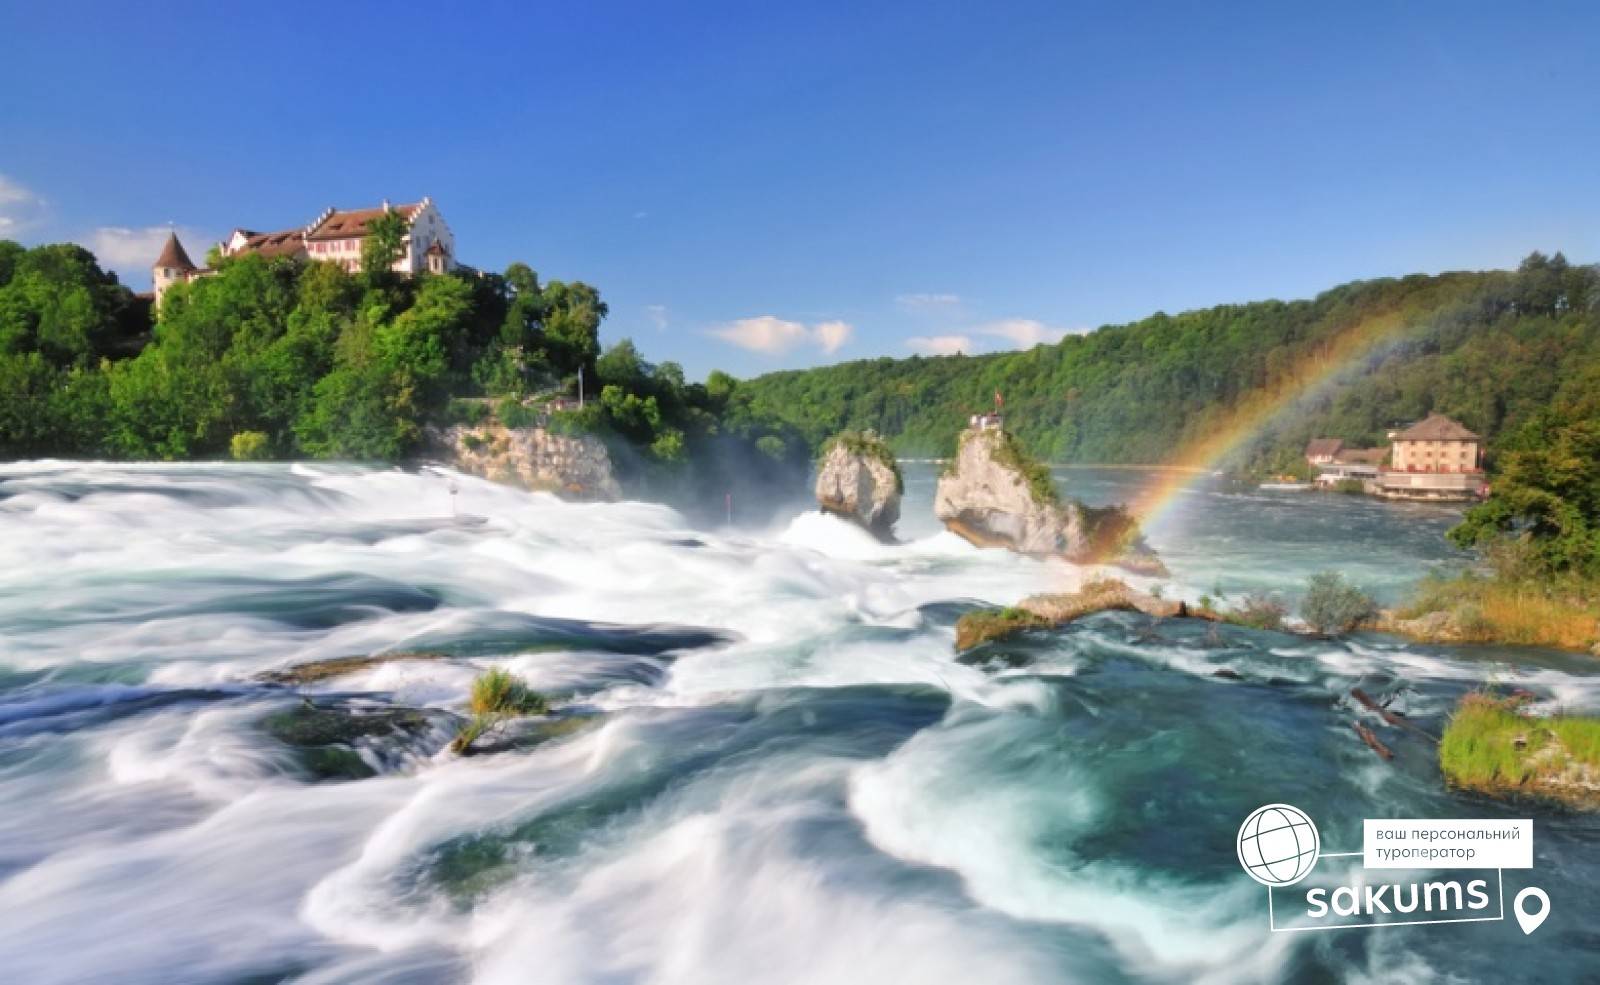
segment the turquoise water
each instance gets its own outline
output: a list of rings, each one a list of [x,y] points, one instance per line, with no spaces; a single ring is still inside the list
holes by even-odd
[[[1374,635],[1334,642],[1114,614],[955,658],[953,622],[971,604],[1006,604],[1079,578],[1070,566],[972,549],[931,523],[932,466],[911,467],[900,545],[883,546],[836,519],[803,512],[765,529],[696,530],[664,506],[568,504],[460,477],[456,519],[443,473],[298,466],[123,466],[28,463],[0,467],[0,914],[0,967],[17,982],[1277,982],[1580,981],[1593,974],[1600,821],[1508,807],[1444,790],[1426,740],[1365,715],[1348,696],[1359,685],[1436,734],[1457,697],[1486,680],[1529,688],[1542,706],[1600,712],[1600,680],[1583,657],[1495,648],[1425,648]],[[1233,832],[1255,807],[1290,802],[1317,820],[1327,850],[1359,850],[1363,817],[1535,817],[1535,869],[1505,873],[1507,897],[1533,883],[1550,893],[1552,916],[1531,939],[1509,922],[1303,934],[1268,933],[1265,892],[1238,868]],[[1426,571],[1465,564],[1441,539],[1452,512],[1333,496],[1235,491],[1203,479],[1150,537],[1173,571],[1164,592],[1297,591],[1311,571],[1336,567],[1391,599]],[[507,736],[502,751],[463,760],[444,750],[474,674],[506,666],[551,696],[559,728]],[[371,726],[348,744],[356,758],[314,759],[266,723],[297,715],[376,716],[398,707],[418,710],[403,730]],[[298,688],[266,683],[258,675],[309,660],[397,651],[414,655]],[[1062,470],[1066,491],[1098,503],[1126,497],[1139,473]],[[1380,762],[1350,729],[1361,719],[1397,752]]]

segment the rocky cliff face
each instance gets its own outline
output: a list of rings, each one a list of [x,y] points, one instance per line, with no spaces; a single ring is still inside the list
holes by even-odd
[[[1138,537],[1137,524],[1121,509],[1092,510],[1076,502],[1060,502],[1046,470],[1026,458],[1001,429],[969,429],[961,435],[957,457],[936,486],[935,513],[948,529],[979,546],[998,546],[1029,554],[1062,557],[1076,562],[1111,563],[1145,574],[1165,575],[1165,569]]]
[[[496,423],[473,426],[455,426],[433,434],[435,449],[460,471],[533,490],[553,492],[570,499],[613,500],[622,497],[606,448],[598,439],[588,436],[570,436],[555,434],[540,428],[509,429]]]
[[[1039,487],[1028,475],[1025,464],[1010,453],[1010,438],[1002,431],[969,429],[961,435],[956,459],[937,484],[934,512],[947,528],[979,546],[1002,546],[1026,554],[1079,556],[1087,549],[1080,510],[1056,503],[1053,492]]]
[[[892,527],[899,517],[902,491],[902,482],[888,448],[875,435],[841,436],[831,443],[819,464],[815,492],[819,507],[825,511],[854,520],[878,536],[886,539],[892,535]]]

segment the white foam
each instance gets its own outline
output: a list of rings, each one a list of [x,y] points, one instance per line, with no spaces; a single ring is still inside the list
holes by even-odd
[[[852,778],[849,803],[875,845],[905,860],[948,868],[960,876],[968,892],[983,905],[1023,919],[1078,924],[1105,935],[1129,961],[1159,975],[1183,971],[1196,981],[1208,976],[1269,977],[1285,946],[1263,940],[1258,923],[1216,916],[1249,909],[1234,898],[1240,886],[1179,884],[1090,858],[1075,858],[1070,865],[1051,858],[1071,852],[1062,841],[1064,831],[1091,832],[1107,821],[1107,792],[1100,788],[1093,772],[1057,762],[1020,775],[999,775],[983,761],[1010,740],[1010,725],[1004,717],[953,714],[946,725],[919,733],[884,761],[860,766]]]

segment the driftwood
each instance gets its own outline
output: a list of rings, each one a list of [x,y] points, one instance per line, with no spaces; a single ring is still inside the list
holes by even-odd
[[[1393,751],[1383,744],[1369,728],[1360,722],[1355,722],[1351,725],[1362,741],[1384,760],[1392,760],[1394,755]]]
[[[264,683],[282,685],[302,685],[318,683],[328,679],[369,669],[389,662],[450,659],[447,654],[434,651],[391,651],[386,653],[329,658],[295,665],[287,668],[266,671],[255,675],[255,679]]]
[[[1407,730],[1434,742],[1438,739],[1402,716],[1390,711],[1374,699],[1360,687],[1352,689],[1350,694],[1360,705],[1378,715],[1387,724]]]

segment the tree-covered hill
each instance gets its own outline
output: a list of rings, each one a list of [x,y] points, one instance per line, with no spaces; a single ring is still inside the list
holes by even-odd
[[[1008,425],[1033,452],[1056,462],[1164,463],[1237,421],[1240,408],[1268,393],[1298,394],[1229,463],[1273,468],[1295,460],[1309,437],[1326,434],[1360,444],[1379,444],[1388,425],[1439,411],[1492,438],[1527,420],[1585,367],[1600,363],[1600,272],[1534,253],[1517,270],[1419,276],[1348,283],[1306,301],[1264,301],[1151,317],[1020,352],[975,356],[884,358],[761,376],[738,387],[756,411],[790,421],[814,443],[842,429],[877,429],[903,455],[947,455],[967,414],[990,408],[996,390],[1003,394]],[[1365,332],[1379,341],[1348,360],[1346,341]]]
[[[597,331],[608,310],[597,289],[581,282],[541,281],[526,264],[514,263],[502,274],[463,271],[406,278],[389,270],[404,230],[380,227],[364,244],[362,271],[350,272],[335,264],[251,255],[216,260],[214,274],[168,288],[153,326],[150,308],[99,266],[91,253],[69,243],[26,248],[0,239],[0,458],[81,457],[122,459],[311,458],[399,461],[425,451],[425,429],[494,412],[507,424],[527,423],[556,396],[573,394],[581,374],[589,399],[582,409],[556,411],[552,426],[596,434],[610,446],[622,480],[631,492],[720,508],[730,491],[744,500],[802,484],[810,449],[790,425],[758,414],[731,388],[688,383],[675,363],[651,364],[625,339],[602,353]]]

